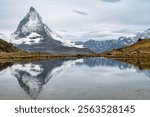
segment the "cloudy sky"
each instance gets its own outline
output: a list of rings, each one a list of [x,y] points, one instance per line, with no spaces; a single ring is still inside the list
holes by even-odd
[[[33,6],[39,13],[43,20],[43,22],[47,24],[49,28],[60,34],[64,39],[71,40],[85,40],[94,39],[98,40],[111,39],[116,39],[120,36],[129,36],[133,35],[138,32],[143,31],[150,27],[150,0],[0,0],[0,33],[9,34],[15,31],[19,23],[28,12],[30,7]]]

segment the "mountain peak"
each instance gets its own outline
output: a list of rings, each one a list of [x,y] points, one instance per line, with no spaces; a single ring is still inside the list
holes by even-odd
[[[35,10],[35,8],[31,6],[29,11],[29,15],[32,15],[30,16],[35,15],[35,16],[38,15],[40,14]]]
[[[35,12],[36,11],[34,7],[31,6],[29,12]]]
[[[39,52],[44,52],[58,54],[93,54],[93,52],[88,49],[84,48],[78,48],[71,43],[67,41],[62,39],[61,36],[49,29],[47,25],[42,22],[42,19],[37,11],[36,11],[32,6],[26,16],[22,19],[18,26],[16,31],[12,34],[11,42],[17,46],[19,48],[30,51]]]

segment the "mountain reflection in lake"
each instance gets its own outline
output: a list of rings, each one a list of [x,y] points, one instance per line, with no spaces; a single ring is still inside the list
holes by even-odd
[[[132,65],[123,63],[118,61],[111,60],[104,58],[85,58],[83,59],[56,59],[34,62],[26,63],[22,64],[0,63],[0,99],[41,99],[46,100],[59,99],[63,100],[64,99],[78,99],[82,100],[87,99],[93,100],[106,99],[150,99],[150,70],[141,70],[136,68]]]

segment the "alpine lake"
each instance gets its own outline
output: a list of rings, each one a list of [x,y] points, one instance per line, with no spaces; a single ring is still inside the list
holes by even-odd
[[[0,100],[145,100],[150,99],[150,69],[139,68],[139,67],[133,65],[118,61],[105,58],[95,57],[97,58],[61,58],[46,60],[32,62],[18,63],[4,62],[6,63],[0,63]]]

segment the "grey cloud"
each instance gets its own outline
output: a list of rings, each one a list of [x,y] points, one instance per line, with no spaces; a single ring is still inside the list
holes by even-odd
[[[150,16],[149,12],[150,4],[150,0],[136,0],[73,0],[39,0],[35,2],[35,0],[12,0],[14,1],[8,0],[0,0],[0,32],[9,31],[14,32],[16,29],[20,21],[27,13],[30,7],[30,6],[34,6],[39,13],[43,20],[43,22],[47,24],[52,30],[60,32],[65,39],[72,40],[87,38],[103,38],[118,37],[121,35],[125,36],[130,33],[135,33],[135,31],[141,31],[149,28],[150,24]],[[104,24],[108,24],[107,26],[103,25]],[[99,30],[95,30],[96,27]],[[79,34],[83,31],[83,33]],[[87,17],[80,17],[85,16]]]
[[[112,38],[108,38],[112,35],[108,33],[101,32],[97,30],[98,31],[92,31],[82,32],[82,33],[78,35],[79,34],[71,34],[65,35],[66,40],[67,39],[76,40],[83,40],[81,41],[92,39],[97,39],[95,40],[104,39],[110,39]]]
[[[73,10],[73,12],[78,14],[81,15],[86,15],[84,16],[88,15],[86,12],[75,10]]]
[[[131,30],[127,29],[121,29],[112,31],[114,33],[131,33]]]
[[[101,0],[99,1],[106,2],[111,2],[112,3],[122,1],[120,0]]]
[[[68,30],[63,29],[61,30],[58,31],[64,32],[68,32]]]

